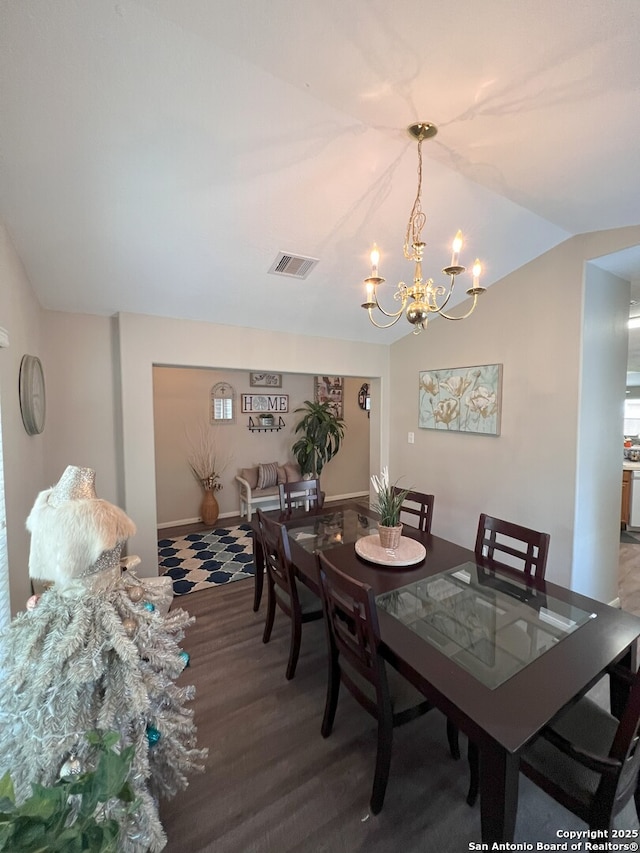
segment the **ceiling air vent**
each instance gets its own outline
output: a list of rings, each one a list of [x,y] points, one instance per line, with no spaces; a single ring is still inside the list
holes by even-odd
[[[319,260],[317,259],[280,251],[268,272],[272,274],[283,275],[300,279],[306,279]]]

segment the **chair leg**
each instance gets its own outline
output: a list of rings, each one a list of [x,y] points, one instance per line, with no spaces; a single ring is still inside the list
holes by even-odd
[[[393,735],[393,725],[390,715],[382,714],[378,721],[378,737],[376,763],[373,789],[370,804],[371,812],[375,815],[381,811],[384,801],[389,774]]]
[[[467,802],[469,806],[474,806],[479,792],[479,750],[477,745],[469,739],[468,746],[468,760],[470,776],[469,786],[467,798]]]
[[[459,734],[458,729],[447,717],[447,737],[451,756],[456,760],[460,758],[459,739]]]
[[[259,568],[254,557],[254,568],[255,572],[254,581],[254,597],[253,608],[254,612],[257,612],[260,606],[263,591],[264,573],[264,567]]]
[[[267,611],[264,631],[263,636],[263,643],[267,643],[269,642],[274,622],[276,605],[275,594],[273,588],[273,584],[270,580],[268,583]]]
[[[291,636],[290,651],[286,674],[287,681],[294,677],[300,650],[301,640],[301,620],[292,613],[291,618]]]
[[[637,817],[640,819],[640,774],[639,774],[634,793],[634,800],[636,812]]]
[[[331,734],[335,717],[339,695],[340,683],[340,672],[337,655],[329,652],[328,675],[327,691],[325,707],[321,731],[322,736],[325,738]]]

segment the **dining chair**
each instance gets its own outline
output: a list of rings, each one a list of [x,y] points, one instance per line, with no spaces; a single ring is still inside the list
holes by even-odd
[[[340,685],[344,684],[357,701],[377,720],[377,755],[370,807],[372,814],[379,813],[383,805],[389,774],[394,727],[412,720],[434,707],[411,684],[392,667],[387,667],[379,652],[380,638],[376,608],[371,587],[344,574],[333,565],[324,554],[319,554],[319,574],[328,640],[329,669],[326,701],[321,731],[323,737],[328,737],[332,732],[338,701]]]
[[[294,482],[287,482],[279,484],[280,511],[287,516],[294,508],[304,507],[305,510],[321,508],[324,502],[324,494],[321,490],[319,477],[314,479],[301,480]]]
[[[474,550],[476,562],[486,568],[506,568],[511,571],[518,571],[530,578],[533,574],[537,580],[543,580],[545,576],[550,536],[546,533],[541,532],[491,516],[485,513],[480,513]],[[479,786],[479,753],[476,744],[469,740],[468,747],[468,760],[470,771],[470,782],[467,798],[468,805],[472,805],[476,802]],[[451,753],[456,759],[460,755],[457,727],[447,719],[447,734]],[[515,625],[513,629],[514,634],[525,634]],[[521,637],[515,635],[514,640],[519,641]],[[496,552],[503,560],[496,559]]]
[[[289,617],[291,626],[290,650],[286,673],[287,680],[291,680],[295,674],[301,643],[301,627],[303,623],[323,618],[323,610],[320,598],[303,584],[296,581],[295,568],[291,560],[287,531],[284,525],[266,517],[258,507],[257,514],[267,578],[267,611],[263,639],[264,644],[269,642],[275,619],[276,606]]]
[[[432,524],[435,496],[431,494],[426,494],[416,491],[408,491],[401,507],[400,520],[403,521],[403,514],[408,514],[413,517],[417,517],[417,523],[415,523],[415,518],[411,518],[411,525],[423,532],[430,533]],[[406,491],[397,486],[392,486],[393,493],[396,494]]]
[[[636,812],[640,816],[640,792],[638,786],[640,723],[640,675],[618,666],[609,668],[610,678],[622,680],[629,690],[627,701],[619,720],[586,695],[543,731],[523,752],[520,763],[521,772],[554,799],[594,829],[612,830],[613,819],[634,796]]]
[[[550,538],[549,534],[543,533],[481,513],[480,515],[474,551],[476,560],[486,565],[514,569],[524,572],[528,576],[534,575],[539,580],[544,579]],[[504,555],[508,555],[505,562]],[[498,551],[498,560],[495,556]]]

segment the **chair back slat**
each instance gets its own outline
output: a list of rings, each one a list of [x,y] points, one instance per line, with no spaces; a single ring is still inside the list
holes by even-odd
[[[280,511],[286,515],[290,514],[292,510],[301,506],[309,510],[323,507],[324,495],[321,490],[319,477],[311,479],[288,482],[279,484]]]
[[[543,579],[545,575],[550,537],[546,534],[514,523],[505,521],[483,513],[480,515],[475,545],[475,559],[486,565],[504,566],[522,571],[528,576],[534,575],[538,579]],[[504,555],[514,559],[504,561]]]
[[[407,515],[411,516],[410,525],[426,533],[430,533],[432,524],[435,496],[432,494],[426,494],[416,491],[408,491],[401,508],[400,520],[405,524]],[[398,494],[405,491],[396,485],[392,487],[394,493]]]

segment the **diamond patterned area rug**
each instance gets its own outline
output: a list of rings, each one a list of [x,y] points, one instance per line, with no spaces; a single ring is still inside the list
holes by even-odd
[[[192,533],[179,538],[165,538],[158,541],[159,565],[161,573],[172,578],[174,592],[176,596],[254,576],[252,531],[250,524],[242,524],[238,526],[219,527],[208,533]]]

